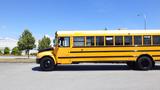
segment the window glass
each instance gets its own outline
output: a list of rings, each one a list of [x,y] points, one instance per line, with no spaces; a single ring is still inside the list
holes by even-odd
[[[102,36],[97,36],[96,39],[96,46],[104,46],[104,37]]]
[[[160,36],[153,36],[153,45],[160,45]]]
[[[74,46],[84,46],[84,37],[74,37]]]
[[[146,45],[151,45],[151,36],[144,36],[143,39],[143,44]]]
[[[123,36],[116,36],[115,39],[115,45],[123,45]]]
[[[87,36],[86,39],[86,46],[94,46],[94,36]]]
[[[62,47],[69,47],[70,45],[70,38],[68,37],[60,37],[58,41],[59,41],[59,46]]]
[[[125,43],[125,45],[132,45],[132,36],[126,36],[124,37]]]
[[[106,45],[113,45],[113,36],[106,36]]]
[[[142,37],[140,36],[134,36],[134,45],[142,45]]]

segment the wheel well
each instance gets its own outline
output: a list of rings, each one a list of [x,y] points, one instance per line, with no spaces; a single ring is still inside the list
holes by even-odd
[[[55,62],[53,58],[50,56],[45,56],[40,59],[42,59],[47,57],[51,59]],[[40,61],[41,63],[41,60]]]
[[[152,57],[150,55],[146,54],[143,54],[141,55],[137,58],[137,60],[141,57],[145,56],[150,58],[154,64],[154,61]]]

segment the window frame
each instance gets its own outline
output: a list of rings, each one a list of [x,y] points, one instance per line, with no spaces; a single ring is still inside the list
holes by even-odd
[[[114,42],[116,47],[117,46],[123,46],[123,41],[124,43],[123,36],[119,35],[121,36],[116,36],[113,38],[115,38]],[[118,45],[116,44],[116,37],[122,37],[122,44]]]
[[[133,35],[127,35],[129,36],[124,36],[124,40],[123,43],[124,41],[124,46],[132,46],[134,42],[133,41]],[[131,44],[130,45],[126,45],[126,41],[125,43],[126,39],[125,37],[131,37]]]
[[[85,44],[86,47],[92,47],[95,46],[95,36],[85,36],[86,39]],[[89,46],[87,44],[87,37],[93,37],[93,41],[92,43],[92,38],[90,43],[89,41],[90,44],[91,42],[91,45]],[[92,44],[93,43],[93,46]]]
[[[105,36],[105,46],[114,46],[116,44],[114,43],[115,39],[114,41],[115,36]],[[106,37],[112,37],[112,45],[108,45],[107,42]]]
[[[159,42],[159,44],[155,44],[154,39],[157,36],[157,38],[160,38],[160,35],[115,35],[101,36],[102,35],[98,36],[73,36],[72,39],[73,37],[72,47],[96,47],[94,46],[99,47],[106,47],[121,46],[153,46],[151,45],[156,46],[156,45],[159,46],[160,44]],[[94,45],[87,46],[87,39],[88,37],[92,37],[91,42],[88,43],[94,43]],[[117,37],[121,37],[121,45],[116,44],[116,39]],[[71,37],[70,36],[62,36],[62,37],[66,38],[66,37],[69,38],[69,46],[62,46],[65,47],[70,47],[71,45],[71,41],[70,43]],[[83,46],[77,46],[73,45],[77,42],[82,42],[83,44]],[[80,37],[83,38],[83,41],[75,41],[75,38],[78,37],[76,38]],[[126,41],[127,37],[129,39],[129,43],[127,45]],[[148,38],[149,40],[146,39],[146,40],[145,39],[145,36],[149,36],[151,38]],[[147,40],[149,42],[151,43],[149,44],[150,43],[146,43],[144,42]],[[103,37],[103,41],[101,44],[100,42],[102,39]],[[109,40],[111,43],[108,43]],[[99,40],[97,43],[98,38]],[[61,36],[59,37],[57,38],[60,38]],[[109,39],[112,38],[112,40]],[[141,39],[141,40],[138,39],[142,38]],[[136,40],[137,37],[137,42]],[[108,41],[107,39],[108,37]],[[100,44],[102,45],[99,45]]]
[[[152,41],[154,46],[159,45],[160,45],[160,43],[158,44],[154,44],[154,36],[159,36],[160,38],[160,35],[152,35]]]
[[[86,36],[73,36],[73,47],[85,47],[86,45],[85,46],[86,40]],[[82,46],[75,46],[74,43],[76,42],[84,42],[84,45]],[[75,37],[83,37],[84,39],[84,41],[75,41]]]
[[[152,36],[150,35],[143,35],[143,46],[151,46],[152,44]],[[150,44],[144,44],[145,40],[144,42],[145,38],[144,37],[146,36],[150,36]]]
[[[97,48],[98,47],[105,46],[105,36],[95,36],[96,40],[95,39],[96,43]],[[97,47],[97,37],[103,37],[103,45],[98,45]]]
[[[133,35],[133,40],[134,40],[133,42],[134,44],[132,45],[137,46],[142,46],[143,44],[143,36],[141,35]],[[135,38],[136,37],[139,36],[141,37],[141,44],[137,44],[139,45],[135,44]]]
[[[71,37],[69,36],[59,36],[58,39],[58,47],[61,48],[66,47],[70,47],[71,45],[70,41]],[[69,38],[69,46],[60,46],[59,43],[59,38],[61,38],[61,37],[65,38]]]

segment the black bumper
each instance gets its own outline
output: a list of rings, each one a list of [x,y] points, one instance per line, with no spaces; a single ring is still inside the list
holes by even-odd
[[[36,63],[39,64],[40,64],[40,59],[38,58],[36,58]]]

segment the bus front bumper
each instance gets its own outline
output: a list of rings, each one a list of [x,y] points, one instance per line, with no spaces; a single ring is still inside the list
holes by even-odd
[[[36,63],[39,64],[40,64],[40,58],[36,58]]]

